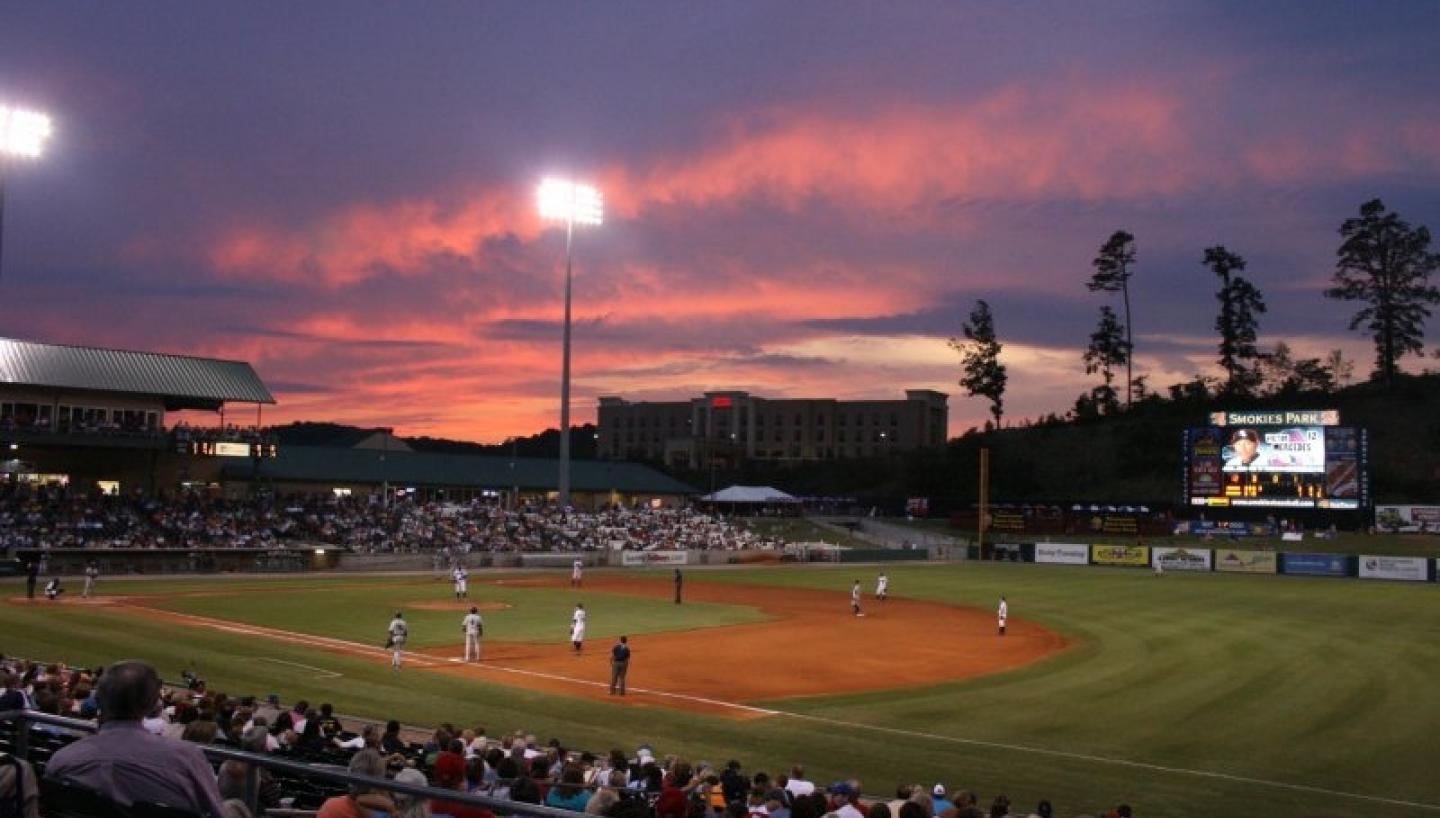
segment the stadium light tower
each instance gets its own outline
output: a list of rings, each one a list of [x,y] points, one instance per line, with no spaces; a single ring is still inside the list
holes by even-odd
[[[602,195],[596,188],[566,180],[550,178],[542,182],[538,190],[538,202],[540,214],[543,218],[562,220],[566,223],[566,261],[563,342],[558,498],[561,508],[570,506],[570,443],[569,434],[571,337],[572,267],[573,233],[575,225],[598,225],[602,224],[603,206]]]
[[[3,271],[5,180],[6,165],[10,157],[25,158],[39,158],[52,131],[51,119],[46,115],[28,110],[13,108],[0,104],[0,271]]]

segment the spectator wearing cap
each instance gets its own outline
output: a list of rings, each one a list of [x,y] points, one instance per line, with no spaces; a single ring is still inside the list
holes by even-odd
[[[435,757],[435,785],[442,789],[452,789],[456,792],[465,792],[465,759],[458,753],[445,752]],[[431,804],[431,812],[436,815],[451,815],[455,818],[495,818],[491,811],[483,806],[474,806],[447,801],[443,798],[436,798]]]
[[[101,678],[98,697],[102,719],[99,732],[63,747],[54,754],[46,769],[46,778],[84,786],[126,807],[138,801],[162,803],[206,815],[219,816],[222,805],[213,771],[199,746],[150,734],[142,727],[142,720],[160,704],[161,682],[153,666],[140,662],[127,661],[113,664]]]
[[[938,816],[946,810],[956,807],[954,803],[947,799],[945,787],[940,783],[936,783],[932,789],[932,814]]]
[[[852,780],[834,783],[827,789],[831,797],[831,810],[840,818],[866,818],[865,813],[859,809],[860,786],[858,781]]]

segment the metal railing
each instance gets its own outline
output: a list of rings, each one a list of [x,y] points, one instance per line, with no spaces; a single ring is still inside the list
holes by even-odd
[[[533,816],[537,818],[574,818],[579,813],[557,808],[433,787],[423,787],[400,783],[390,779],[359,775],[350,772],[233,749],[197,744],[211,763],[217,765],[225,761],[235,761],[247,764],[243,799],[252,814],[259,815],[260,767],[293,777],[347,786],[356,785],[375,790],[418,796],[486,808],[499,815]],[[0,723],[15,723],[17,732],[13,755],[28,762],[30,725],[45,724],[90,733],[96,732],[99,725],[95,722],[41,713],[30,710],[0,711]],[[294,814],[295,810],[278,810],[274,814]]]

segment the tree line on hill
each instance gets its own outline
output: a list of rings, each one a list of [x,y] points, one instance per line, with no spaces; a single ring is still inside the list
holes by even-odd
[[[1361,205],[1358,216],[1343,220],[1332,285],[1324,293],[1327,298],[1359,304],[1348,325],[1351,331],[1362,328],[1369,333],[1377,351],[1371,380],[1393,391],[1400,376],[1399,361],[1406,355],[1424,355],[1425,320],[1431,316],[1430,307],[1440,303],[1440,289],[1430,283],[1430,275],[1440,268],[1440,255],[1430,251],[1431,235],[1425,226],[1412,226],[1376,198]],[[1247,265],[1244,257],[1220,244],[1205,249],[1200,263],[1217,277],[1217,359],[1222,377],[1198,375],[1191,381],[1166,387],[1172,400],[1246,398],[1311,391],[1326,392],[1347,385],[1355,367],[1338,349],[1323,358],[1297,358],[1282,340],[1266,351],[1259,346],[1259,317],[1268,311],[1261,291],[1243,275]],[[1120,293],[1124,319],[1108,304],[1101,306],[1097,325],[1081,358],[1087,374],[1100,374],[1100,383],[1077,398],[1068,417],[1083,418],[1115,415],[1152,396],[1144,375],[1134,376],[1130,283],[1136,272],[1136,237],[1126,230],[1117,230],[1103,243],[1091,264],[1092,274],[1086,285],[1091,292]],[[1008,370],[1000,360],[1002,348],[989,304],[982,299],[973,307],[958,336],[948,342],[960,356],[962,374],[959,383],[968,395],[987,400],[993,428],[1002,426]],[[1124,403],[1115,381],[1124,367]]]

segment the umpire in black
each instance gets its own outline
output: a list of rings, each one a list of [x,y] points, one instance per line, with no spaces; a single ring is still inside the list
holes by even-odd
[[[631,654],[627,636],[623,635],[619,637],[619,641],[611,650],[611,675],[609,691],[610,695],[626,695],[626,676]]]

